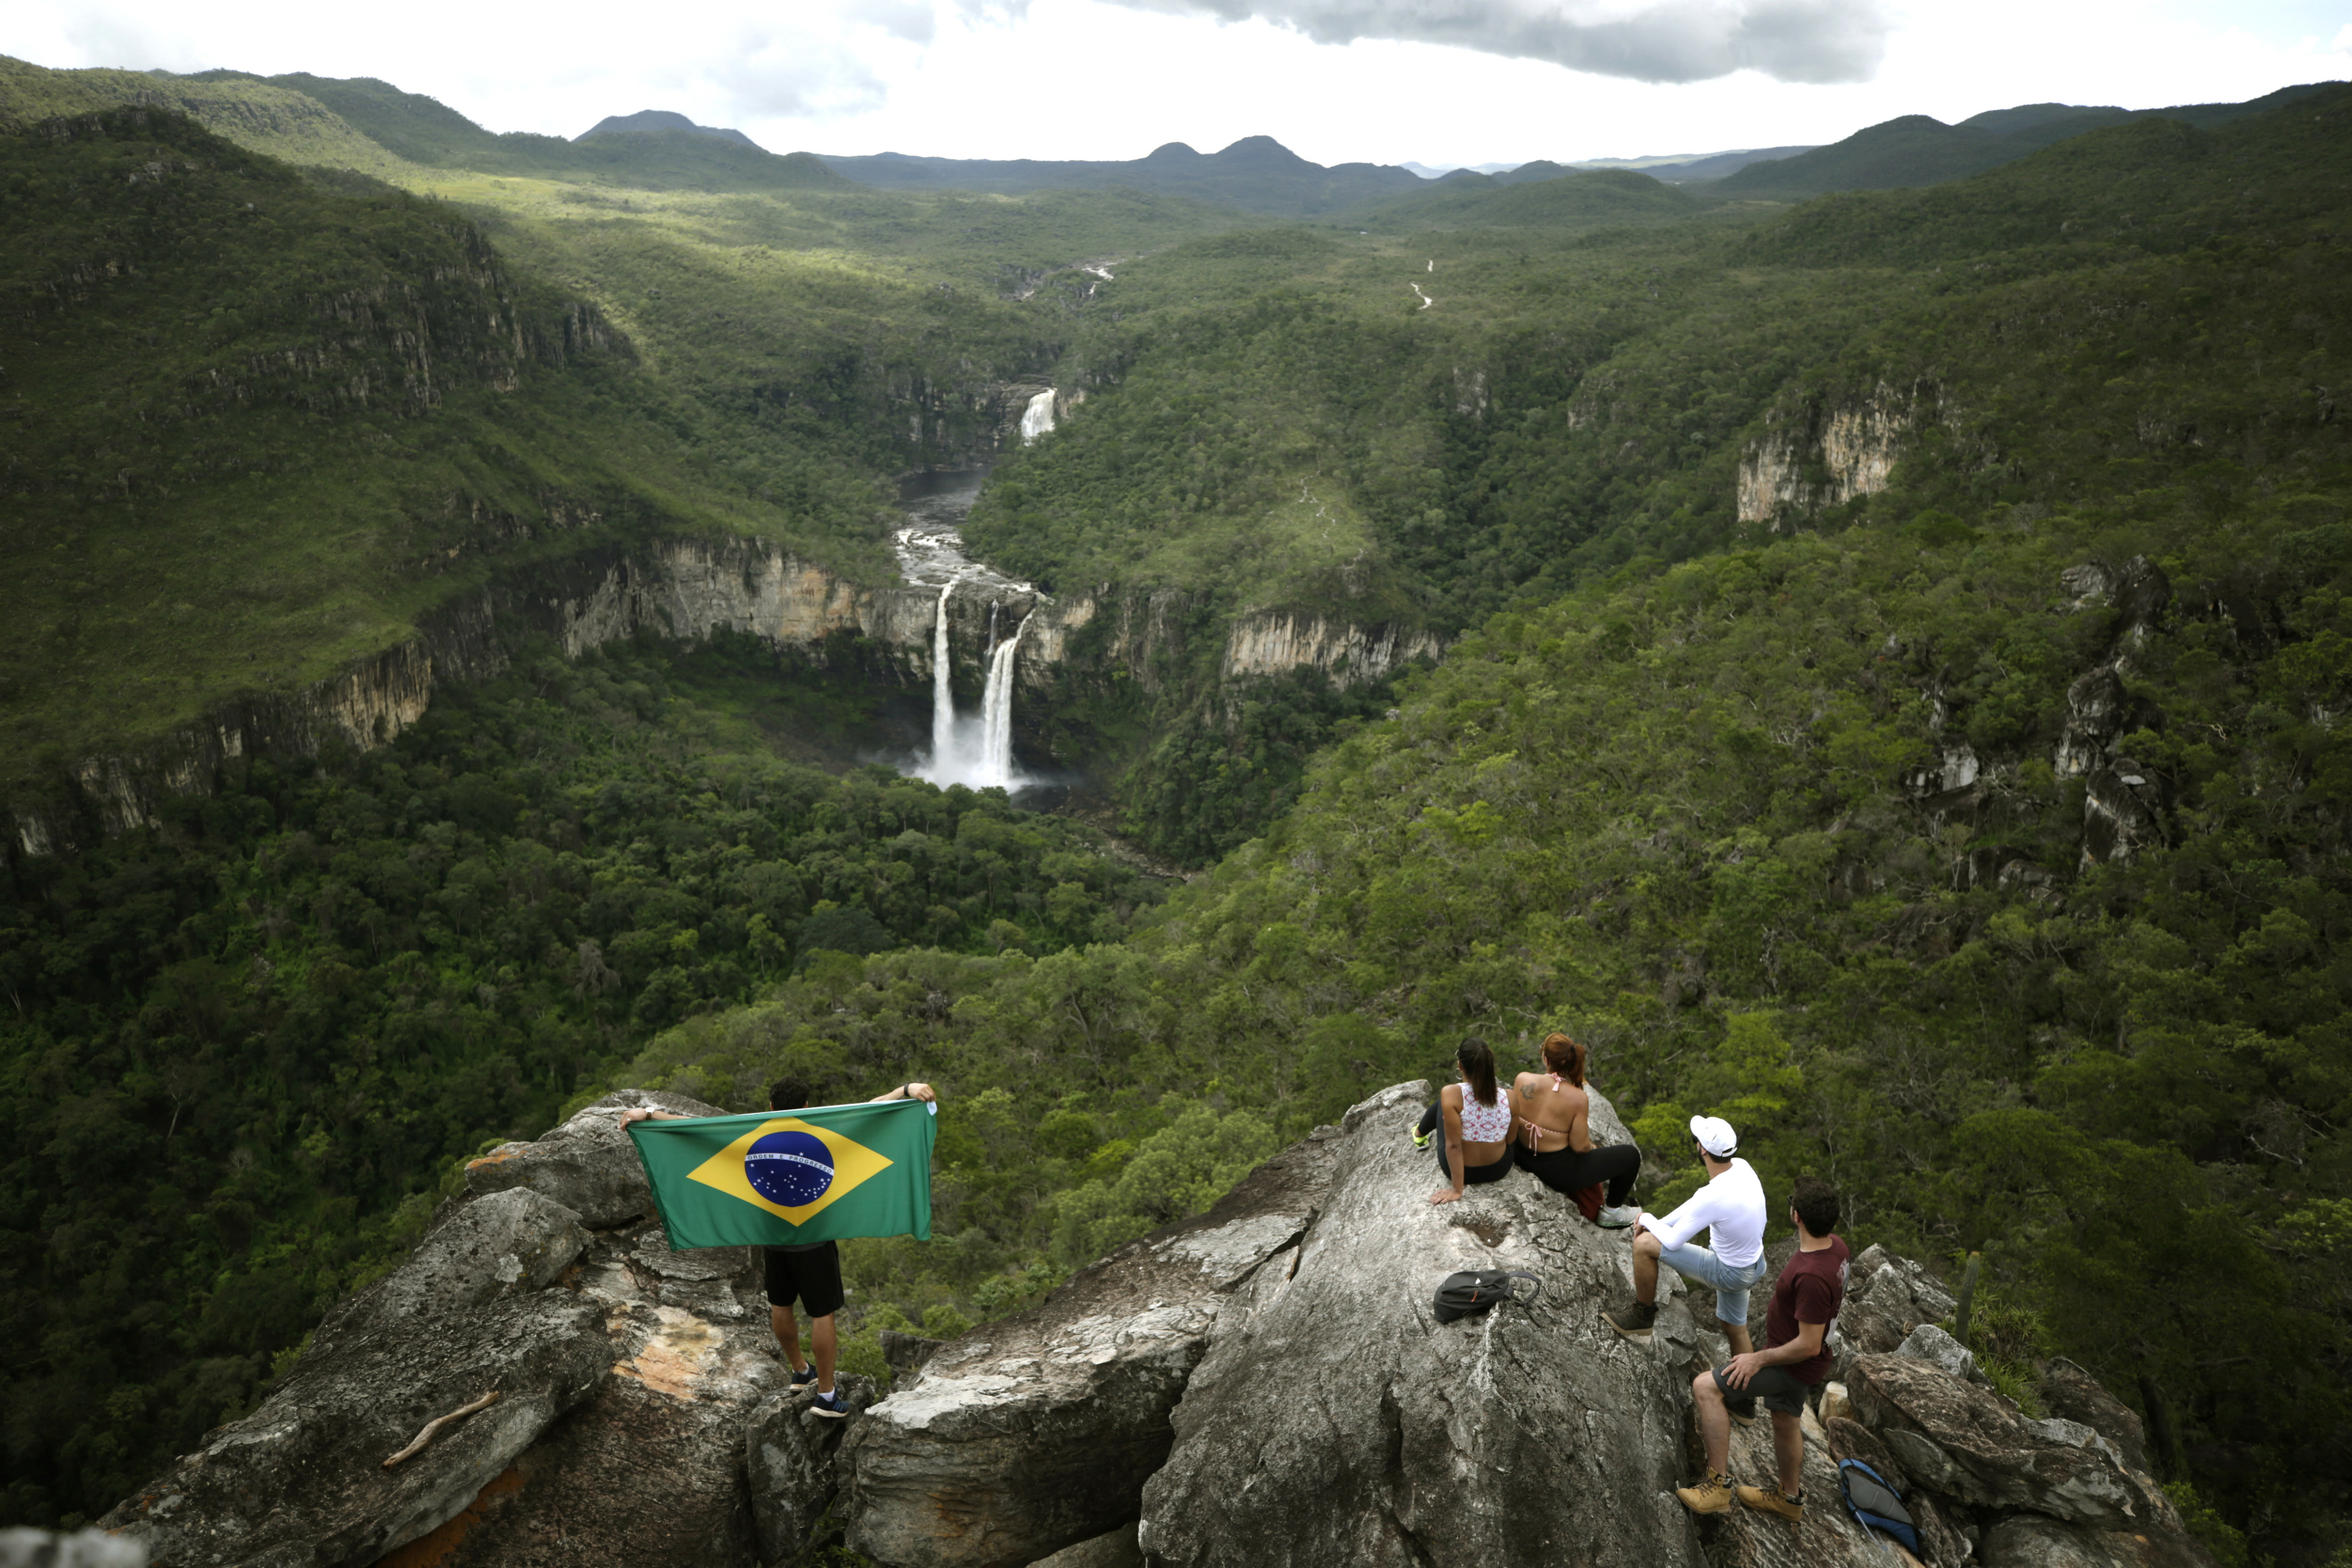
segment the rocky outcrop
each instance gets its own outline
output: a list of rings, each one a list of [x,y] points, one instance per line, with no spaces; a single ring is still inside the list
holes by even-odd
[[[899,1337],[890,1394],[844,1373],[848,1422],[815,1417],[776,1354],[750,1248],[670,1252],[614,1112],[635,1103],[707,1113],[686,1098],[624,1090],[540,1138],[486,1155],[401,1268],[331,1313],[301,1360],[254,1415],[221,1429],[104,1522],[159,1563],[327,1568],[778,1568],[837,1538],[888,1568],[1118,1568],[1382,1563],[1426,1568],[1569,1561],[1620,1568],[1839,1568],[1885,1560],[1836,1506],[1835,1458],[1862,1458],[1906,1491],[1932,1568],[1989,1563],[2195,1568],[2204,1561],[2140,1465],[2137,1423],[2081,1368],[2053,1362],[2042,1379],[2053,1415],[2036,1422],[1932,1357],[1951,1300],[1919,1266],[1874,1247],[1858,1258],[1837,1344],[1851,1380],[1805,1414],[1807,1516],[1798,1527],[1749,1509],[1696,1521],[1671,1495],[1698,1468],[1688,1384],[1728,1349],[1673,1275],[1652,1342],[1622,1341],[1596,1314],[1630,1284],[1627,1244],[1519,1172],[1435,1207],[1431,1159],[1406,1137],[1431,1089],[1419,1082],[1388,1089],[1259,1169],[1209,1213],[1128,1245],[1024,1312],[942,1342]],[[1429,1316],[1429,1295],[1448,1271],[1523,1267],[1542,1277],[1538,1298],[1446,1326]],[[1776,1473],[1769,1422],[1732,1430],[1734,1474],[1759,1482]],[[425,1423],[470,1406],[425,1449],[386,1468]],[[1594,1094],[1595,1136],[1624,1141],[1614,1110]]]
[[[1906,395],[1881,383],[1870,395],[1839,406],[1811,403],[1793,409],[1776,409],[1767,416],[1768,432],[1743,456],[1737,480],[1736,507],[1738,522],[1769,523],[1776,532],[1783,521],[1885,489],[1900,450],[1901,438],[1914,425],[1921,395],[1917,388]]]
[[[1799,1531],[1748,1513],[1697,1524],[1671,1495],[1691,1473],[1688,1384],[1696,1368],[1726,1350],[1678,1298],[1664,1308],[1653,1342],[1636,1346],[1608,1331],[1597,1312],[1631,1286],[1624,1237],[1590,1226],[1568,1200],[1517,1173],[1448,1206],[1426,1203],[1436,1174],[1406,1138],[1431,1090],[1419,1083],[1392,1088],[1349,1113],[1328,1204],[1286,1269],[1265,1270],[1218,1316],[1208,1352],[1175,1413],[1176,1446],[1144,1490],[1139,1542],[1151,1564],[1591,1563],[1596,1564],[1864,1563],[1868,1544],[1832,1510],[1814,1510]],[[1447,1272],[1472,1268],[1527,1268],[1543,1279],[1538,1300],[1446,1326],[1429,1317],[1430,1296]],[[1622,1137],[1612,1110],[1595,1095],[1595,1137]],[[1753,1465],[1753,1436],[1743,1435],[1740,1464]]]
[[[322,1337],[258,1411],[213,1434],[207,1443],[100,1522],[141,1540],[163,1563],[265,1563],[299,1568],[366,1564],[454,1516],[563,1415],[593,1393],[610,1365],[611,1352],[599,1304],[566,1292],[497,1301],[420,1321]],[[389,1470],[383,1466],[429,1423],[494,1393],[499,1401],[455,1424],[424,1452]]]
[[[630,1103],[709,1114],[685,1097],[625,1091],[574,1117],[541,1142],[505,1145],[469,1172],[469,1192],[447,1205],[402,1268],[330,1313],[303,1357],[256,1414],[211,1435],[205,1446],[118,1508],[104,1523],[168,1563],[467,1568],[467,1564],[677,1564],[680,1568],[751,1568],[761,1560],[743,1461],[746,1421],[784,1381],[749,1248],[675,1254],[667,1249],[635,1159],[613,1116]],[[496,1393],[496,1400],[447,1425],[421,1453],[384,1468],[427,1424]]]
[[[2029,1423],[2006,1401],[1927,1362],[1896,1354],[1857,1357],[1847,1383],[1857,1417],[1883,1440],[1916,1485],[1976,1508],[2030,1511],[2096,1530],[2180,1532],[2178,1516],[2152,1480],[2126,1469],[2105,1442],[2077,1440],[2089,1430],[2069,1423]]]
[[[576,1214],[585,1225],[608,1227],[653,1214],[652,1195],[628,1138],[616,1122],[619,1110],[644,1107],[693,1114],[716,1113],[688,1097],[664,1091],[625,1089],[580,1111],[539,1140],[505,1143],[468,1163],[466,1173],[468,1193],[478,1198],[519,1188],[530,1190]]]
[[[1347,687],[1370,684],[1414,658],[1438,658],[1444,650],[1443,639],[1427,629],[1391,625],[1362,626],[1295,613],[1263,613],[1242,617],[1230,628],[1221,672],[1224,679],[1279,674],[1311,665],[1325,669],[1337,686]]]
[[[1315,1136],[1267,1163],[1206,1215],[1129,1246],[1071,1279],[1038,1309],[986,1325],[937,1351],[915,1375],[858,1422],[846,1445],[848,1544],[885,1563],[1012,1568],[1113,1531],[1137,1518],[1142,1485],[1169,1454],[1171,1415],[1219,1321],[1259,1279],[1283,1274],[1322,1202],[1332,1173],[1329,1138]]]

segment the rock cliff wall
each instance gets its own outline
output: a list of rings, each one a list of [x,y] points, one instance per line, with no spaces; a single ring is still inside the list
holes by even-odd
[[[1885,489],[1904,437],[1923,416],[1923,405],[1932,399],[1927,389],[1897,390],[1882,383],[1866,395],[1840,405],[1814,399],[1775,408],[1767,415],[1768,431],[1741,459],[1737,484],[1737,518],[1741,524],[1767,522],[1777,531],[1782,521]]]
[[[243,761],[272,752],[314,756],[337,744],[360,751],[388,742],[425,714],[439,684],[484,679],[504,668],[506,644],[515,634],[551,634],[573,658],[640,634],[698,644],[725,630],[760,637],[819,667],[850,666],[872,679],[926,688],[930,680],[938,590],[903,584],[868,588],[754,539],[670,538],[627,552],[591,548],[563,562],[523,569],[425,619],[416,635],[324,681],[289,692],[242,694],[219,705],[205,721],[134,750],[81,759],[43,794],[5,802],[15,854],[42,856],[157,822],[169,798],[212,795]],[[950,647],[960,686],[976,697],[989,648],[1026,619],[1016,663],[1018,689],[1046,701],[1066,679],[1120,673],[1155,692],[1181,660],[1195,601],[1181,591],[1051,598],[1021,584],[961,587],[950,598]],[[1341,685],[1375,679],[1406,658],[1441,650],[1433,635],[1290,615],[1244,617],[1229,628],[1221,667],[1229,679],[1319,664]],[[1106,636],[1082,640],[1078,634],[1099,623]]]

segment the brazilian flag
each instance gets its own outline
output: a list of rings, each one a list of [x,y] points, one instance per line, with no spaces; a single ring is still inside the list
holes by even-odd
[[[910,1100],[688,1119],[637,1121],[627,1129],[646,1170],[672,1250],[740,1245],[790,1246],[856,1237],[930,1235],[930,1154],[936,1137],[935,1105]]]

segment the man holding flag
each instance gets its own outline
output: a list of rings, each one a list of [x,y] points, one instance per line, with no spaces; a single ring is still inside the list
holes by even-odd
[[[797,1387],[815,1384],[814,1411],[824,1417],[844,1418],[849,1409],[834,1386],[837,1344],[835,1316],[845,1300],[837,1243],[844,1237],[929,1236],[929,1154],[935,1138],[936,1092],[928,1083],[908,1082],[866,1102],[809,1109],[807,1085],[789,1077],[770,1089],[771,1112],[692,1118],[649,1108],[630,1108],[618,1120],[640,1155],[672,1250],[750,1244],[763,1247],[772,1325]],[[803,1355],[792,1304],[796,1296],[811,1318],[812,1369]]]

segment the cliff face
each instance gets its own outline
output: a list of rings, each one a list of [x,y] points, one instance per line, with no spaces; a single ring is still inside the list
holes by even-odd
[[[505,668],[504,640],[514,634],[552,634],[570,658],[643,634],[695,645],[725,631],[757,637],[811,663],[920,689],[931,681],[939,590],[905,584],[867,588],[756,540],[676,538],[625,553],[590,549],[566,562],[528,569],[426,619],[415,637],[297,692],[240,695],[220,705],[205,721],[132,751],[83,758],[41,796],[7,802],[16,853],[41,856],[155,823],[167,799],[215,794],[233,767],[268,752],[314,756],[336,745],[362,751],[392,741],[425,714],[440,683],[483,679]],[[1052,599],[1024,584],[960,585],[949,600],[950,644],[958,691],[969,702],[983,677],[988,650],[1022,626],[1015,679],[1022,704],[1050,703],[1067,681],[1121,676],[1154,692],[1182,665],[1195,599],[1181,591]],[[1273,675],[1314,663],[1344,686],[1377,679],[1406,658],[1442,651],[1432,634],[1286,614],[1245,616],[1229,627],[1219,667],[1226,679]]]
[[[1782,521],[1885,489],[1900,450],[1901,439],[1928,411],[1933,391],[1920,386],[1904,392],[1882,383],[1866,395],[1839,404],[1813,398],[1775,409],[1766,416],[1769,431],[1743,458],[1738,477],[1737,516],[1740,523],[1769,522],[1777,532]]]

